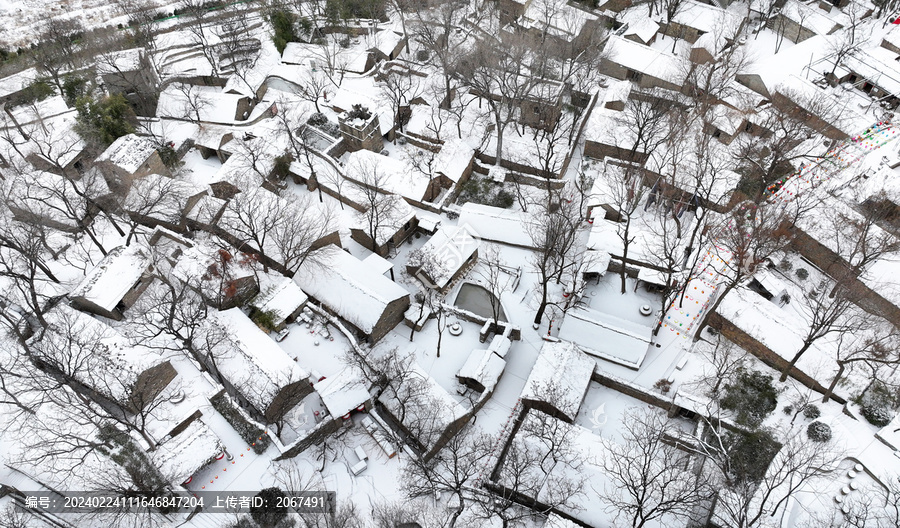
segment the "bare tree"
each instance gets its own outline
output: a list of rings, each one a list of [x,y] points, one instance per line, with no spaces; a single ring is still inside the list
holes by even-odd
[[[180,100],[180,108],[175,110],[181,114],[175,116],[188,120],[197,125],[201,125],[206,109],[210,107],[211,103],[209,99],[202,93],[201,87],[186,83],[174,83],[172,85],[177,92]]]
[[[766,468],[765,461],[769,458],[757,450],[756,456],[762,457],[761,465],[762,473],[753,478],[728,476],[726,472],[733,472],[735,459],[738,453],[728,448],[738,444],[721,440],[719,429],[711,427],[712,436],[717,439],[716,454],[710,458],[721,477],[724,484],[720,489],[715,511],[714,522],[737,528],[751,528],[762,526],[766,518],[776,515],[786,502],[811,480],[831,471],[838,458],[829,442],[819,442],[806,439],[803,431],[793,430],[783,445],[773,445],[776,452]],[[726,451],[722,451],[721,446],[726,446]]]
[[[37,40],[40,44],[35,47],[32,52],[38,71],[49,77],[62,94],[63,93],[62,72],[67,69],[75,69],[77,60],[78,38],[85,31],[78,18],[49,17],[43,25]]]
[[[572,203],[562,200],[543,207],[539,213],[534,215],[531,222],[526,226],[533,245],[536,249],[531,258],[531,264],[537,272],[541,295],[534,321],[535,329],[540,324],[545,310],[550,304],[549,291],[550,281],[556,279],[557,283],[561,282],[563,273],[574,270],[576,260],[575,249],[578,230],[581,224],[580,214]]]
[[[529,40],[523,36],[517,36],[501,44],[491,39],[479,40],[464,58],[460,59],[458,74],[474,95],[479,96],[479,105],[484,102],[493,121],[496,144],[496,165],[500,166],[503,159],[503,136],[507,126],[519,116],[519,104],[526,104],[540,82],[524,68],[532,51]]]
[[[895,369],[900,362],[900,336],[894,326],[881,321],[869,326],[875,330],[858,337],[852,333],[841,333],[838,337],[836,362],[838,369],[827,390],[823,396],[822,402],[827,403],[846,372],[848,368],[859,366],[868,370],[871,374],[871,379],[879,379],[879,369],[886,367],[891,367]]]
[[[436,455],[427,461],[417,457],[412,457],[403,471],[401,478],[401,486],[410,498],[433,496],[437,493],[450,493],[454,498],[452,503],[457,504],[447,524],[448,528],[454,527],[459,517],[467,507],[469,489],[483,470],[484,465],[492,454],[493,442],[490,436],[477,432],[471,425],[454,435]]]
[[[747,354],[740,348],[723,337],[718,336],[714,343],[710,344],[700,340],[695,344],[695,348],[711,366],[711,371],[704,374],[695,382],[708,397],[719,399],[720,391],[723,383],[729,383],[739,371],[743,369],[747,361]]]
[[[224,230],[222,235],[240,250],[258,252],[265,266],[271,266],[286,276],[290,276],[308,259],[315,248],[315,243],[334,231],[334,218],[331,208],[316,204],[307,196],[291,195],[280,197],[262,188],[237,194],[229,203],[220,225]]]
[[[490,294],[489,301],[494,328],[498,327],[500,316],[503,312],[501,300],[502,295],[507,289],[508,281],[506,267],[500,258],[499,247],[495,244],[483,244],[479,249],[479,266],[475,269],[481,283]]]
[[[394,71],[389,67],[382,69],[384,73],[379,86],[381,98],[388,103],[388,107],[392,109],[392,113],[394,117],[394,127],[401,132],[411,113],[409,109],[410,102],[421,96],[424,90],[423,79],[419,76],[410,72]]]
[[[616,232],[622,243],[622,250],[620,275],[621,287],[621,294],[625,294],[627,290],[626,283],[629,249],[636,236],[632,231],[632,222],[636,220],[639,209],[643,204],[648,190],[643,184],[640,169],[630,165],[622,167],[607,165],[607,172],[603,175],[607,179],[609,192],[608,196],[610,204],[617,212],[617,221]]]
[[[692,456],[669,445],[668,437],[679,434],[676,429],[660,411],[630,412],[623,422],[622,441],[605,440],[604,444],[608,455],[604,459],[604,468],[611,481],[601,497],[611,512],[615,512],[616,518],[625,517],[633,528],[640,528],[648,524],[679,522],[675,519],[687,519],[695,508],[706,500],[712,491],[694,470]]]
[[[219,76],[218,59],[215,50],[215,39],[218,39],[213,29],[214,24],[209,9],[205,5],[203,0],[182,0],[183,11],[188,15],[188,23],[187,28],[192,36],[193,44],[198,47],[211,68],[211,73],[213,77]]]
[[[391,229],[398,219],[398,215],[402,214],[402,200],[399,196],[388,193],[387,189],[391,188],[391,182],[392,176],[383,171],[376,161],[369,158],[354,159],[354,164],[350,169],[354,176],[353,182],[356,188],[356,194],[364,209],[363,218],[367,236],[377,245],[383,231]]]
[[[785,210],[776,206],[762,207],[745,201],[736,207],[713,228],[717,236],[717,243],[710,248],[720,257],[723,264],[719,271],[720,281],[714,294],[714,299],[705,312],[714,312],[727,294],[755,272],[758,266],[776,252],[786,247],[790,239],[790,233],[784,228]],[[708,318],[704,318],[695,331],[695,340],[699,336],[708,323]]]
[[[224,71],[230,71],[240,82],[250,95],[253,104],[258,103],[257,88],[253,81],[251,75],[259,59],[261,43],[258,39],[252,36],[250,13],[244,5],[236,4],[231,7],[237,11],[230,14],[215,30],[220,41],[216,48],[223,62]]]
[[[807,326],[805,332],[801,333],[802,345],[789,362],[782,370],[780,381],[784,382],[790,374],[797,362],[810,347],[821,339],[830,335],[858,331],[864,318],[861,314],[857,314],[846,287],[839,287],[830,295],[826,295],[823,288],[815,288],[810,291],[805,292],[801,298],[793,303],[799,310]]]
[[[525,416],[519,432],[511,439],[494,480],[485,481],[485,486],[492,494],[481,496],[475,511],[478,516],[487,519],[499,518],[504,526],[516,525],[537,512],[545,514],[561,508],[576,512],[582,509],[579,499],[584,496],[586,477],[581,473],[582,453],[573,444],[572,436],[574,432],[570,425],[537,411],[531,410]]]

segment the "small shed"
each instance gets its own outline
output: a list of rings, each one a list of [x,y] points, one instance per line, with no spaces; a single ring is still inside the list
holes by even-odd
[[[314,389],[318,392],[324,405],[332,416],[349,418],[351,412],[356,411],[362,412],[372,408],[372,400],[364,381],[352,367],[346,367],[334,375],[328,377],[314,385]]]
[[[199,418],[194,418],[187,426],[179,425],[180,431],[150,453],[150,458],[163,475],[171,479],[172,484],[178,485],[188,482],[201,469],[213,462],[223,449],[222,442],[214,432]]]
[[[409,274],[417,277],[429,287],[444,292],[477,260],[479,242],[467,225],[446,226],[437,231],[435,235],[424,244],[420,251],[410,256],[407,266]]]
[[[490,350],[479,349],[471,352],[468,358],[456,375],[460,383],[480,393],[486,390],[493,390],[499,380],[506,365],[506,361]]]
[[[308,297],[291,278],[283,278],[260,293],[251,303],[252,307],[258,312],[269,312],[273,314],[273,322],[276,331],[284,329],[287,323],[295,319],[306,305]]]
[[[149,139],[133,134],[128,134],[115,140],[95,161],[108,166],[112,170],[104,172],[111,189],[127,192],[132,182],[152,174],[168,175],[169,173],[154,145]]]

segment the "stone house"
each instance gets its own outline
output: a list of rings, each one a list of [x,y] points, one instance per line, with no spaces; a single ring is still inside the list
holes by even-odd
[[[294,280],[306,294],[329,312],[338,316],[350,326],[362,340],[374,344],[401,321],[410,304],[409,293],[402,287],[336,246],[330,245],[315,251],[294,276]]]
[[[110,170],[103,171],[110,189],[123,195],[127,194],[133,182],[151,174],[169,175],[169,171],[165,166],[155,146],[149,139],[133,134],[128,134],[117,139],[95,160]]]
[[[237,307],[213,313],[209,318],[210,324],[219,328],[228,337],[207,352],[215,359],[208,358],[207,368],[221,375],[227,392],[254,418],[266,424],[273,423],[281,419],[313,390],[307,373],[285,351]]]
[[[379,198],[379,201],[390,201],[391,205],[381,205],[375,206],[384,211],[374,228],[377,240],[373,240],[370,233],[369,213],[362,212],[355,215],[355,224],[350,228],[351,238],[358,243],[382,257],[386,257],[390,251],[404,242],[416,229],[418,224],[415,213],[411,206],[399,196],[392,194],[386,194]]]
[[[80,310],[115,320],[122,320],[124,312],[134,304],[152,281],[151,275],[153,268],[148,249],[137,243],[130,246],[120,246],[109,251],[107,256],[68,294],[72,305]]]

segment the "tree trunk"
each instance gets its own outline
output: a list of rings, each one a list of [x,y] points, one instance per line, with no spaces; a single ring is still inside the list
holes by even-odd
[[[836,387],[844,372],[845,368],[845,363],[839,361],[838,364],[839,369],[824,395],[822,402],[823,404],[827,403],[833,394]]]
[[[543,281],[542,286],[542,298],[534,320],[534,325],[540,325],[542,318],[547,306],[547,283]]]
[[[622,266],[620,271],[621,283],[621,294],[626,294],[626,263],[627,259],[629,242],[628,239],[631,219],[629,215],[626,221],[625,230],[623,240],[623,251]]]
[[[799,351],[798,351],[789,363],[788,366],[783,369],[779,381],[782,382],[786,381],[787,378],[793,369],[797,362],[801,357],[811,346],[813,342],[812,340],[807,340],[803,345]]]

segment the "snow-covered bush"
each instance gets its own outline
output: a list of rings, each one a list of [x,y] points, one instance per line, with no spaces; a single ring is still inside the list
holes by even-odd
[[[809,277],[809,273],[807,269],[805,268],[799,268],[795,271],[796,275],[799,279],[804,280],[808,278]]]
[[[887,386],[879,382],[875,382],[859,396],[858,401],[862,415],[872,424],[881,427],[886,426],[891,420],[895,412],[896,401],[896,397]]]
[[[779,269],[784,272],[788,272],[792,269],[793,265],[793,263],[789,260],[785,259],[780,262],[778,266]]]
[[[666,379],[660,379],[652,386],[664,394],[668,393],[671,388],[672,383]]]
[[[814,420],[820,416],[821,412],[819,408],[816,405],[810,404],[803,409],[803,415],[810,420]]]
[[[809,424],[807,428],[807,436],[812,440],[818,442],[826,442],[831,439],[832,435],[831,427],[825,423],[820,421],[816,421]]]

